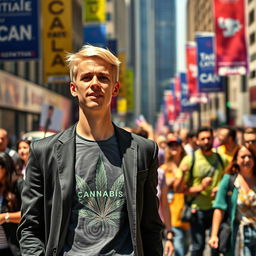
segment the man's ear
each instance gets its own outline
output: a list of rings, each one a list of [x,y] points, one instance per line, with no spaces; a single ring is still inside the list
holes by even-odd
[[[70,91],[72,96],[76,97],[77,95],[77,88],[75,83],[74,82],[70,82]]]
[[[119,92],[120,84],[119,82],[116,82],[114,86],[114,88],[112,94],[113,97],[117,96]]]

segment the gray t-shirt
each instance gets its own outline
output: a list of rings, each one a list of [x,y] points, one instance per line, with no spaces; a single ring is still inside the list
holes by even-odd
[[[115,135],[105,141],[90,141],[76,135],[76,158],[75,171],[76,183],[69,228],[64,248],[64,256],[77,256],[84,255],[88,256],[105,255],[111,256],[124,255],[134,255],[131,239],[126,203],[124,185],[124,175],[121,166],[121,160]]]

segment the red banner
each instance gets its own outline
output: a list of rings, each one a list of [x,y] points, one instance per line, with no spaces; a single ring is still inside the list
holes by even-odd
[[[174,88],[175,96],[174,94],[175,98],[175,113],[176,117],[180,114],[181,110],[181,83],[179,75],[178,77],[177,75],[174,79]]]
[[[165,97],[166,108],[166,112],[168,123],[171,125],[173,125],[176,118],[175,107],[174,96],[171,91],[165,91],[164,97]]]
[[[198,91],[197,82],[197,61],[196,50],[196,46],[195,42],[188,42],[186,45],[186,63],[187,77],[188,91],[188,95],[189,97],[195,95],[193,96],[197,95]]]
[[[247,73],[248,67],[247,55],[246,38],[246,32],[244,0],[214,0],[214,14],[215,34],[216,32],[215,38],[216,64],[217,74],[222,75],[243,74]]]

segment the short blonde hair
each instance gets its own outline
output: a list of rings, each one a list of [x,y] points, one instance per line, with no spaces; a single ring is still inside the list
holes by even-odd
[[[66,58],[66,60],[68,67],[70,71],[70,80],[74,82],[76,78],[79,63],[87,57],[98,57],[104,60],[113,66],[113,71],[115,75],[116,73],[116,82],[119,81],[119,67],[121,63],[117,57],[112,54],[109,50],[100,47],[96,47],[91,45],[85,45],[76,53],[67,53]]]

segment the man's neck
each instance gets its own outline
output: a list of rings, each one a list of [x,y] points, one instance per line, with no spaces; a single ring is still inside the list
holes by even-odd
[[[79,119],[76,130],[77,134],[87,139],[92,140],[98,141],[101,140],[105,140],[111,137],[114,133],[114,129],[111,118],[111,115],[109,114],[103,116],[93,115],[85,115],[80,113]]]
[[[202,154],[206,156],[208,156],[212,155],[213,151],[212,150],[208,151],[204,151],[201,149]]]
[[[236,146],[237,145],[233,142],[229,142],[231,143],[225,144],[226,151],[228,152],[232,152]]]

